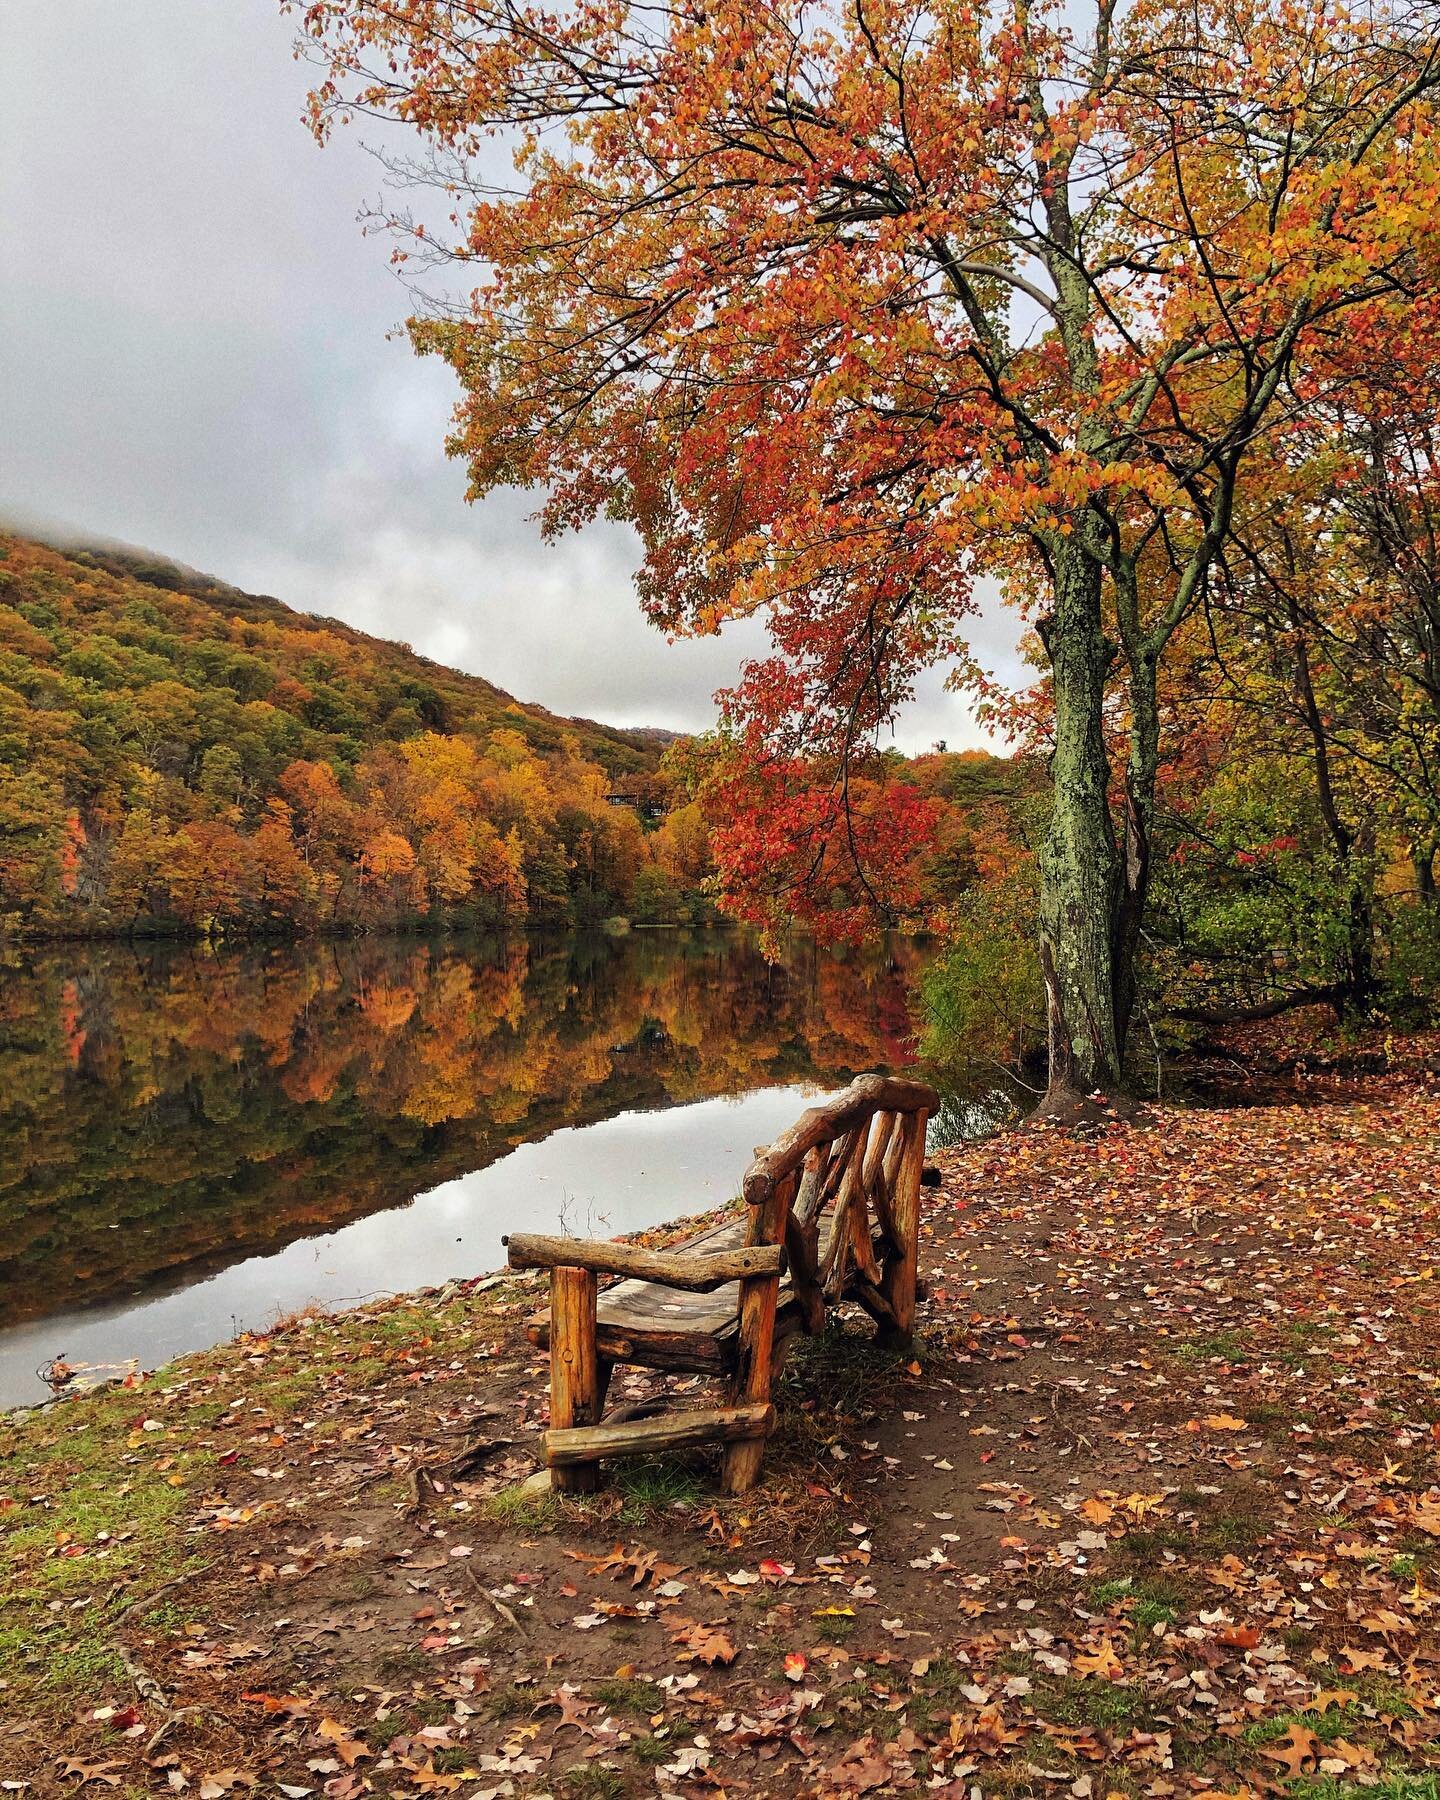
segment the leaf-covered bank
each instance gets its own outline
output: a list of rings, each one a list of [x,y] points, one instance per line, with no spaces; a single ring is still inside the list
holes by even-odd
[[[519,1331],[540,1290],[509,1277],[284,1329],[182,1363],[134,1389],[66,1403],[3,1426],[0,1527],[6,1591],[0,1769],[25,1792],[386,1795],[895,1794],[1358,1795],[1427,1800],[1436,1792],[1440,1695],[1440,1388],[1434,1266],[1440,1088],[1432,1075],[1397,1070],[1363,1079],[1310,1075],[1249,1108],[1169,1110],[1086,1137],[1033,1129],[942,1156],[942,1187],[927,1192],[928,1303],[914,1356],[878,1358],[858,1323],[795,1354],[764,1488],[741,1502],[720,1502],[705,1462],[632,1467],[597,1501],[557,1503],[520,1494],[544,1408],[545,1368]]]

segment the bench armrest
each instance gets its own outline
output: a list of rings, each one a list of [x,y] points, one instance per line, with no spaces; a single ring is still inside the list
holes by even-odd
[[[589,1240],[534,1234],[513,1234],[505,1238],[510,1268],[581,1268],[597,1273],[631,1277],[687,1291],[710,1291],[729,1282],[750,1277],[781,1274],[783,1251],[779,1245],[760,1245],[709,1252],[659,1252],[611,1240]]]

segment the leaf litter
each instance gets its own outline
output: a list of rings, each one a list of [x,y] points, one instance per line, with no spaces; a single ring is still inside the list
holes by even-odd
[[[173,1537],[195,1571],[163,1598],[111,1535],[34,1531],[62,1509],[26,1452],[31,1432],[63,1433],[96,1402],[78,1401],[8,1429],[0,1530],[26,1527],[21,1589],[66,1563],[61,1611],[38,1614],[55,1660],[90,1610],[114,1619],[126,1656],[76,1687],[8,1676],[0,1750],[7,1792],[310,1796],[807,1794],[1340,1795],[1440,1769],[1440,1372],[1435,1318],[1440,1098],[1433,1075],[1317,1079],[1263,1107],[1169,1109],[1089,1135],[1026,1131],[940,1155],[941,1187],[926,1192],[925,1302],[916,1352],[883,1357],[857,1322],[793,1353],[761,1490],[727,1502],[702,1456],[674,1488],[624,1478],[592,1500],[511,1502],[545,1415],[545,1366],[520,1336],[534,1286],[478,1283],[336,1320],[308,1319],[147,1380],[112,1430],[117,1478],[137,1483],[187,1470]],[[448,1472],[479,1416],[504,1419],[504,1447],[462,1478]],[[280,1406],[275,1384],[304,1380],[302,1405]]]

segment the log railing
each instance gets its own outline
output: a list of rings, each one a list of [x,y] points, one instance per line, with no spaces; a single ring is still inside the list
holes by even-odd
[[[917,1281],[919,1203],[927,1118],[939,1101],[933,1090],[917,1082],[874,1075],[861,1077],[835,1099],[810,1109],[750,1165],[741,1188],[747,1205],[743,1244],[709,1250],[657,1252],[619,1243],[517,1234],[507,1240],[511,1266],[550,1269],[551,1426],[545,1453],[556,1487],[585,1490],[595,1486],[597,1459],[708,1442],[725,1443],[725,1489],[739,1493],[754,1484],[773,1419],[772,1386],[787,1335],[794,1326],[818,1334],[829,1307],[849,1298],[874,1317],[882,1337],[903,1342],[913,1329]],[[599,1275],[614,1275],[700,1295],[738,1281],[738,1316],[727,1313],[728,1404],[723,1408],[643,1420],[600,1421],[611,1365],[597,1353],[597,1296]],[[610,1355],[645,1362],[642,1322],[630,1343],[611,1337]],[[785,1333],[776,1333],[783,1279],[789,1283]]]

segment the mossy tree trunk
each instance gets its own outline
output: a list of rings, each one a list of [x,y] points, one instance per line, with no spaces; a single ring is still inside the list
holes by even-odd
[[[1051,549],[1055,608],[1039,629],[1050,659],[1054,699],[1053,806],[1050,828],[1041,855],[1040,957],[1046,992],[1050,1082],[1039,1115],[1068,1114],[1091,1093],[1115,1094],[1122,1086],[1123,1031],[1116,1000],[1131,991],[1130,948],[1122,931],[1123,872],[1109,802],[1109,765],[1103,731],[1104,693],[1113,650],[1102,629],[1102,566],[1084,542],[1071,538]]]

